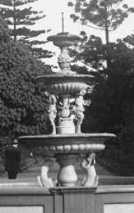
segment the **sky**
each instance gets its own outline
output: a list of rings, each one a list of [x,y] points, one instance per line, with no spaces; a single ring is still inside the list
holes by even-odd
[[[41,20],[35,27],[47,29],[51,29],[51,31],[42,36],[41,39],[42,39],[46,40],[47,36],[55,34],[61,32],[61,13],[64,12],[64,21],[65,31],[68,32],[75,34],[79,34],[79,32],[84,30],[89,34],[87,35],[93,34],[97,36],[100,36],[104,41],[104,31],[100,30],[96,30],[85,26],[83,26],[79,23],[73,23],[73,21],[70,17],[70,14],[73,13],[73,9],[67,6],[68,0],[39,0],[33,5],[36,10],[42,10],[46,16],[45,19]],[[116,39],[125,37],[127,35],[134,33],[134,14],[133,14],[129,16],[117,30],[110,33],[110,39],[111,41],[115,41]],[[50,43],[45,45],[45,46],[48,50],[52,50],[56,52],[56,56],[59,52],[58,49],[51,44]],[[134,7],[134,0],[125,0],[127,4]]]

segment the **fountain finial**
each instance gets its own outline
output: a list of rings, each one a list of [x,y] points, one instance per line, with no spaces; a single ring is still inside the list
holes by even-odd
[[[64,12],[62,12],[61,15],[61,19],[62,29],[62,33],[64,33]]]

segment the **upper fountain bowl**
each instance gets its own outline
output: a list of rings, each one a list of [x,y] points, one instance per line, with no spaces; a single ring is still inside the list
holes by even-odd
[[[81,37],[80,37],[76,35],[70,34],[67,32],[61,32],[63,33],[59,33],[55,35],[51,36],[50,35],[47,39],[49,40],[47,41],[52,41],[54,44],[55,45],[61,48],[64,47],[66,47],[74,45],[81,41]]]
[[[85,91],[89,88],[91,89],[93,86],[93,82],[94,76],[89,74],[88,75],[83,74],[81,75],[77,74],[71,70],[71,57],[69,56],[68,47],[77,45],[81,40],[79,36],[67,33],[68,32],[63,32],[55,35],[51,36],[48,37],[48,41],[52,41],[56,46],[60,47],[61,51],[61,53],[58,58],[58,62],[61,72],[56,72],[50,75],[46,75],[37,77],[37,81],[42,82],[46,90],[50,93],[56,95],[72,95],[74,96],[80,94],[81,91]]]

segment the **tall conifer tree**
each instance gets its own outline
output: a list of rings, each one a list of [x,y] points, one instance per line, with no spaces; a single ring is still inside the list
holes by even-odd
[[[43,49],[40,45],[45,43],[45,41],[39,41],[37,37],[42,34],[46,32],[44,29],[38,30],[40,29],[34,30],[33,31],[32,26],[36,24],[36,21],[38,21],[44,18],[45,18],[45,16],[42,11],[36,11],[32,8],[30,3],[33,3],[39,0],[0,0],[0,13],[3,18],[7,23],[11,31],[10,32],[12,37],[15,43],[18,39],[29,45],[34,56],[37,56],[37,58],[41,58],[48,57],[51,55],[48,51]]]
[[[129,13],[134,12],[134,8],[130,7],[126,4],[123,4],[124,0],[89,0],[91,1],[85,0],[75,0],[75,3],[71,2],[68,3],[68,6],[74,6],[74,8],[75,14],[71,14],[71,18],[75,21],[79,20],[83,23],[82,24],[86,25],[90,27],[98,27],[95,29],[99,29],[104,30],[105,34],[106,52],[107,52],[106,57],[107,67],[110,68],[109,51],[109,46],[110,40],[109,35],[111,30],[116,30],[119,25],[127,18]]]
[[[132,12],[134,12],[134,8],[129,7],[127,4],[123,4],[123,0],[89,0],[91,1],[83,0],[75,0],[75,3],[71,2],[68,3],[68,6],[74,6],[74,8],[75,14],[71,14],[71,16],[75,22],[76,21],[79,19],[80,19],[81,23],[91,27],[93,26],[89,24],[94,24],[94,28],[96,24],[96,26],[105,31],[105,35],[106,43],[107,45],[109,42],[109,32],[112,30],[116,30],[119,25],[127,18],[129,13]]]

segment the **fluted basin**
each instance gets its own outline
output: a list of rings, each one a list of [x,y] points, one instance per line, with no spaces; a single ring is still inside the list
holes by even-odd
[[[80,93],[80,91],[85,90],[93,85],[94,77],[93,75],[81,74],[83,75],[76,74],[70,73],[72,74],[55,73],[54,75],[54,73],[50,75],[42,75],[38,77],[37,76],[37,81],[43,84],[43,85],[47,91],[53,94],[58,95],[66,94],[73,95]]]

